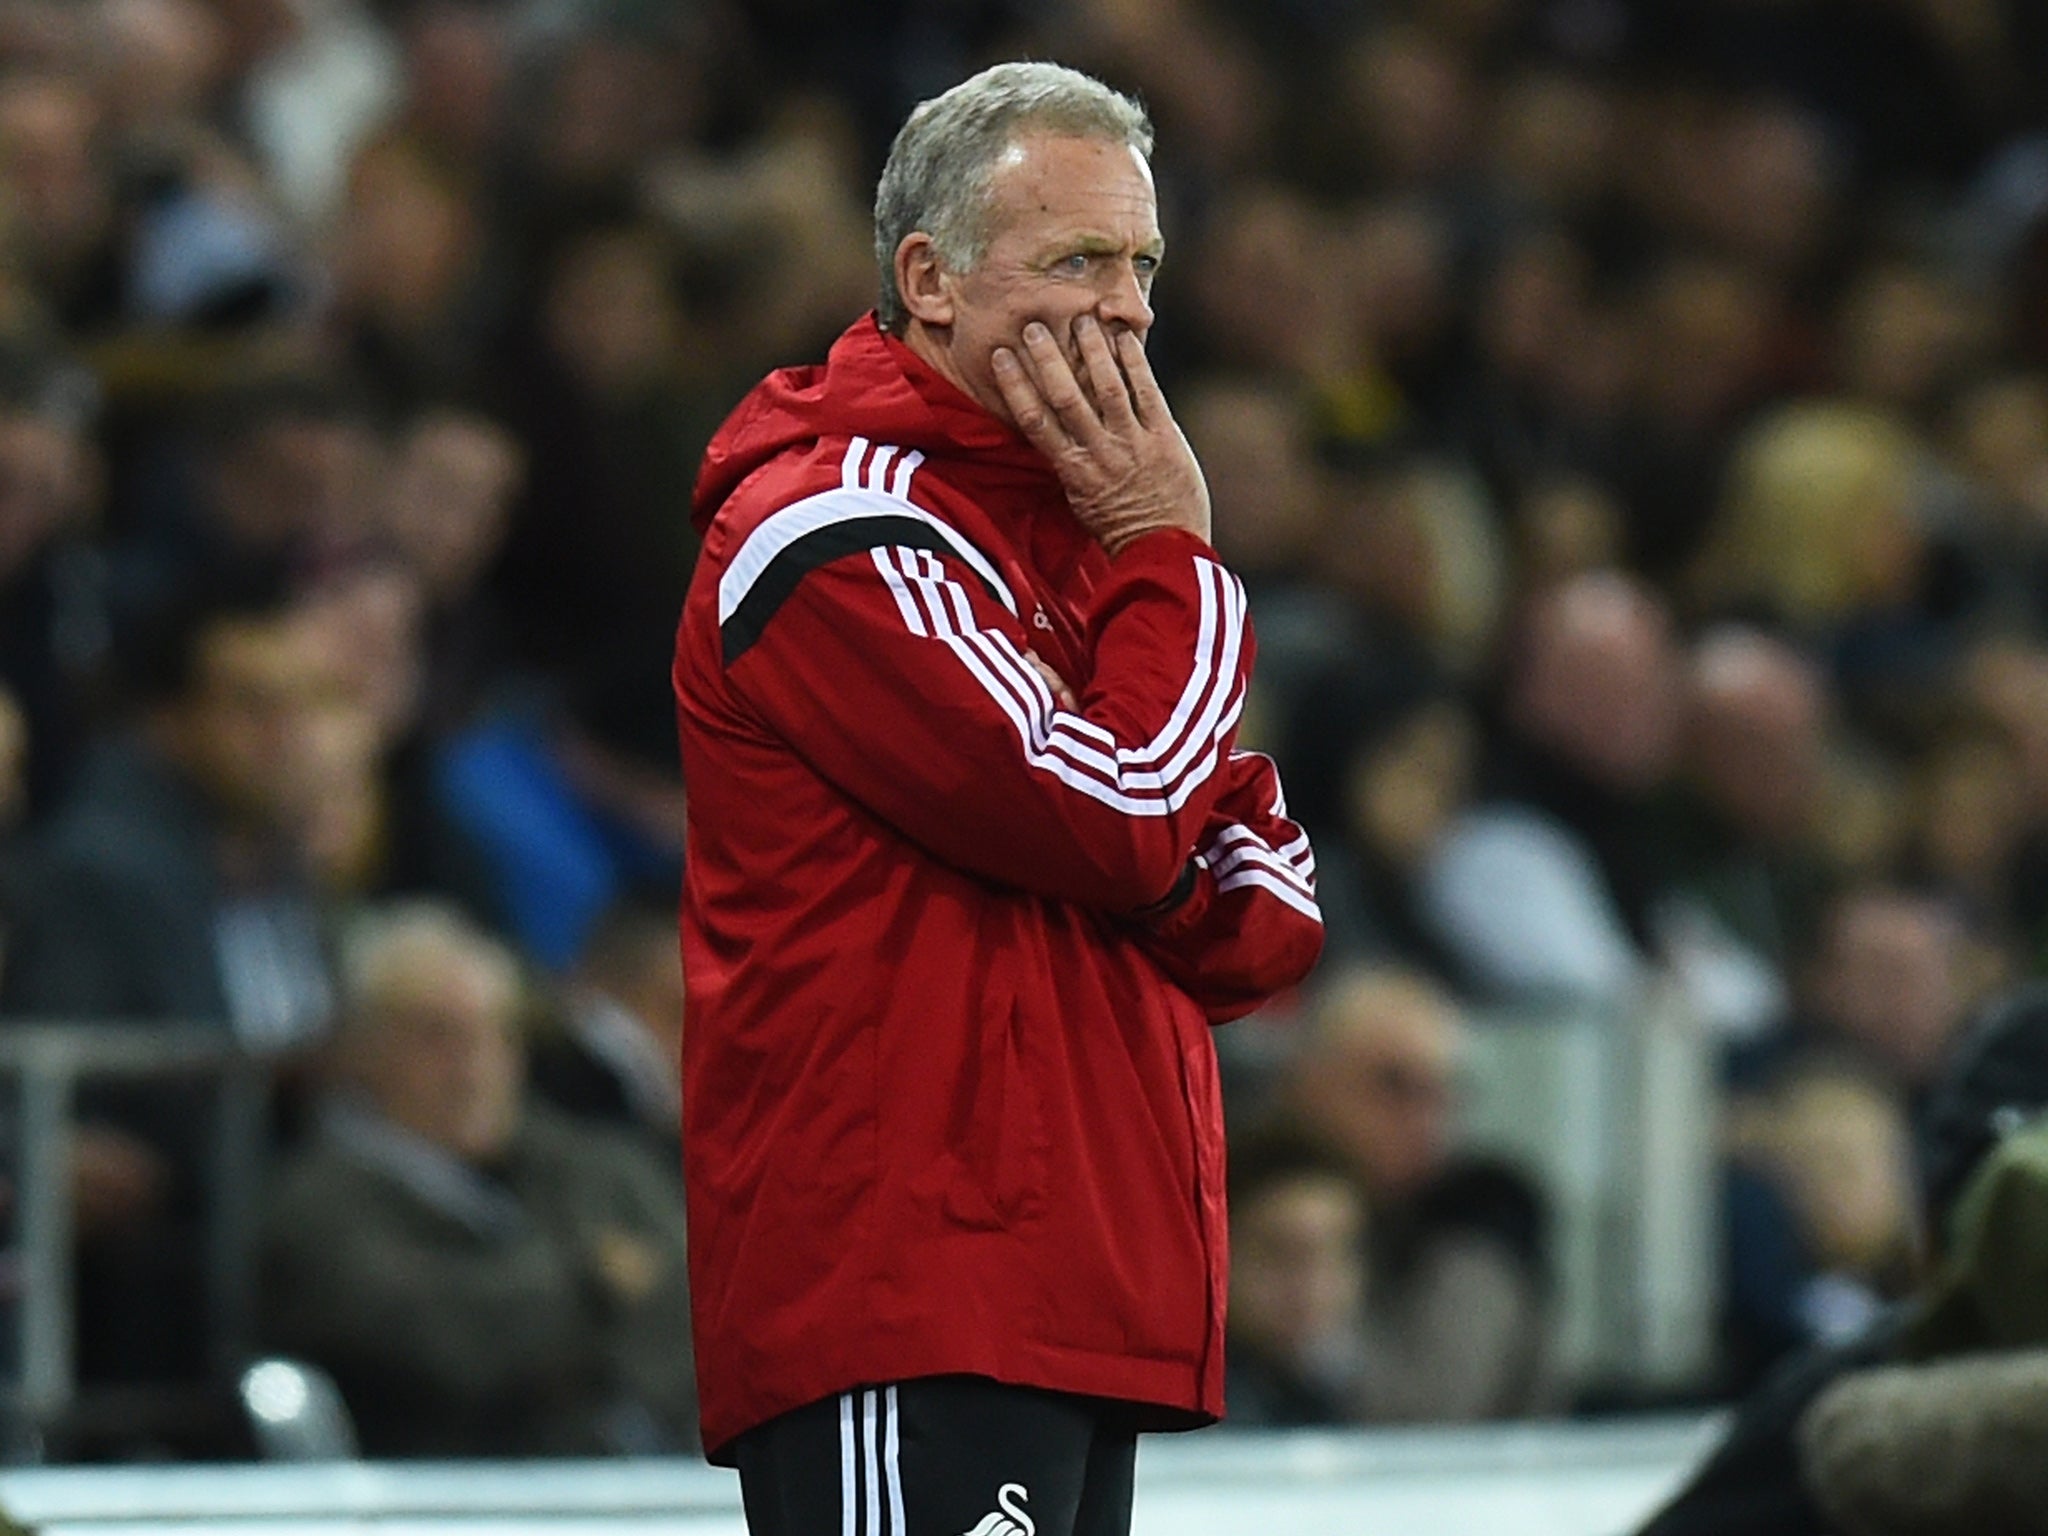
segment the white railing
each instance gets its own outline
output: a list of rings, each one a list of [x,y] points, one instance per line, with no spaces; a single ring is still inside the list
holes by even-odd
[[[31,1433],[63,1420],[80,1402],[75,1366],[73,1160],[75,1114],[82,1085],[197,1079],[212,1086],[216,1119],[205,1173],[207,1325],[222,1366],[232,1366],[248,1344],[254,1227],[261,1174],[269,1068],[240,1048],[222,1026],[9,1021],[0,1028],[0,1087],[16,1105],[11,1178],[18,1194],[14,1262],[20,1285],[12,1345],[19,1370],[0,1392],[0,1403]]]
[[[1480,1021],[1465,1128],[1469,1141],[1513,1156],[1538,1179],[1553,1205],[1560,1362],[1567,1380],[1653,1392],[1697,1383],[1710,1357],[1718,1286],[1717,1094],[1711,1043],[1673,1007],[1646,1007],[1627,1015],[1514,1013]],[[261,1180],[268,1064],[238,1048],[224,1028],[204,1026],[10,1023],[0,1029],[0,1086],[16,1094],[17,1259],[23,1287],[15,1324],[16,1379],[0,1387],[0,1403],[31,1431],[63,1422],[80,1404],[73,1358],[71,1160],[73,1116],[81,1084],[199,1078],[216,1086],[218,1119],[207,1176],[209,1328],[224,1375],[244,1364],[251,1307],[253,1235]]]
[[[1652,1393],[1697,1387],[1712,1363],[1720,1288],[1719,1142],[1721,1105],[1714,1041],[1675,1000],[1651,1001],[1622,1012],[1503,1010],[1476,1020],[1463,1134],[1468,1144],[1506,1154],[1535,1177],[1551,1203],[1559,1362],[1567,1381]]]
[[[1233,1433],[1146,1437],[1139,1453],[1135,1536],[1623,1536],[1674,1491],[1709,1444],[1715,1420],[1685,1419],[1431,1431]],[[410,1536],[628,1536],[744,1536],[735,1478],[695,1462],[606,1463],[197,1467],[138,1469],[33,1469],[0,1474],[0,1505],[47,1536],[333,1536],[345,1531]]]

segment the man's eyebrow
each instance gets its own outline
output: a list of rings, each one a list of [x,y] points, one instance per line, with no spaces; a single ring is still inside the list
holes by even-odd
[[[1047,254],[1117,255],[1125,249],[1123,241],[1097,234],[1081,234],[1048,243]],[[1158,260],[1164,257],[1165,243],[1162,236],[1155,236],[1139,244],[1137,254]]]

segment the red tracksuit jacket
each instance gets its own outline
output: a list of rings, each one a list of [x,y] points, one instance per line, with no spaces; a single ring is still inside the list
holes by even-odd
[[[689,817],[682,933],[688,1004],[683,1071],[691,1275],[704,1441],[714,1461],[751,1425],[855,1385],[952,1372],[1132,1401],[1159,1427],[1205,1423],[1220,1415],[1226,1250],[1221,1102],[1210,1028],[1306,975],[1322,943],[1307,838],[1288,820],[1270,761],[1232,748],[1254,648],[1242,588],[1198,537],[1158,532],[1111,558],[1076,523],[1044,458],[866,318],[841,337],[825,365],[770,375],[712,441],[694,498],[704,543],[682,619],[674,674]],[[1028,648],[1061,673],[1079,702],[1063,709],[1023,658]]]

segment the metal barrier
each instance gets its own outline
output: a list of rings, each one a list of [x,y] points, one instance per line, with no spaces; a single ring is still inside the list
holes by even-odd
[[[234,1363],[248,1343],[252,1278],[250,1268],[263,1157],[269,1066],[239,1046],[224,1027],[199,1025],[8,1022],[0,1028],[0,1078],[13,1081],[18,1107],[12,1175],[17,1193],[16,1242],[21,1289],[14,1338],[18,1373],[0,1392],[0,1404],[32,1431],[45,1429],[74,1412],[81,1402],[75,1364],[73,1167],[75,1116],[81,1084],[203,1079],[215,1091],[215,1128],[206,1169],[206,1282],[209,1332],[223,1367]]]
[[[1721,1103],[1714,1040],[1673,997],[1650,997],[1637,1008],[1617,1012],[1502,1010],[1477,1020],[1463,1133],[1469,1144],[1507,1154],[1536,1177],[1552,1202],[1560,1364],[1570,1383],[1653,1393],[1697,1389],[1712,1363],[1720,1287],[1719,1143]]]
[[[1466,1128],[1471,1139],[1520,1159],[1543,1184],[1555,1207],[1561,1362],[1570,1381],[1651,1390],[1693,1384],[1709,1358],[1719,1270],[1716,1159],[1718,1108],[1710,1041],[1674,1008],[1646,1007],[1627,1016],[1513,1014],[1487,1020],[1479,1035]],[[74,1355],[71,1175],[74,1113],[81,1084],[199,1078],[215,1085],[217,1120],[207,1175],[207,1289],[215,1362],[228,1374],[246,1359],[252,1308],[252,1253],[264,1157],[270,1062],[251,1054],[219,1026],[8,1023],[0,1027],[0,1076],[18,1087],[17,1235],[23,1291],[15,1328],[20,1371],[0,1389],[0,1406],[31,1430],[45,1430],[81,1410]]]

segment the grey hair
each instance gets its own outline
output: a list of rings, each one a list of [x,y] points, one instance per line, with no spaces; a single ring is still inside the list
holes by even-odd
[[[990,186],[997,161],[1015,139],[1028,130],[1127,144],[1149,159],[1154,141],[1153,128],[1141,104],[1081,72],[1053,63],[1026,62],[995,65],[916,107],[895,138],[877,188],[874,212],[875,249],[879,278],[878,317],[883,329],[900,333],[907,315],[895,276],[895,254],[905,237],[919,230],[929,235],[940,261],[954,271],[970,271],[987,245]]]
[[[424,897],[396,900],[361,914],[344,932],[339,966],[346,1027],[358,1031],[374,1022],[391,1003],[399,988],[423,966],[436,971],[451,962],[479,966],[511,1004],[521,996],[522,973],[516,955],[451,903]]]

